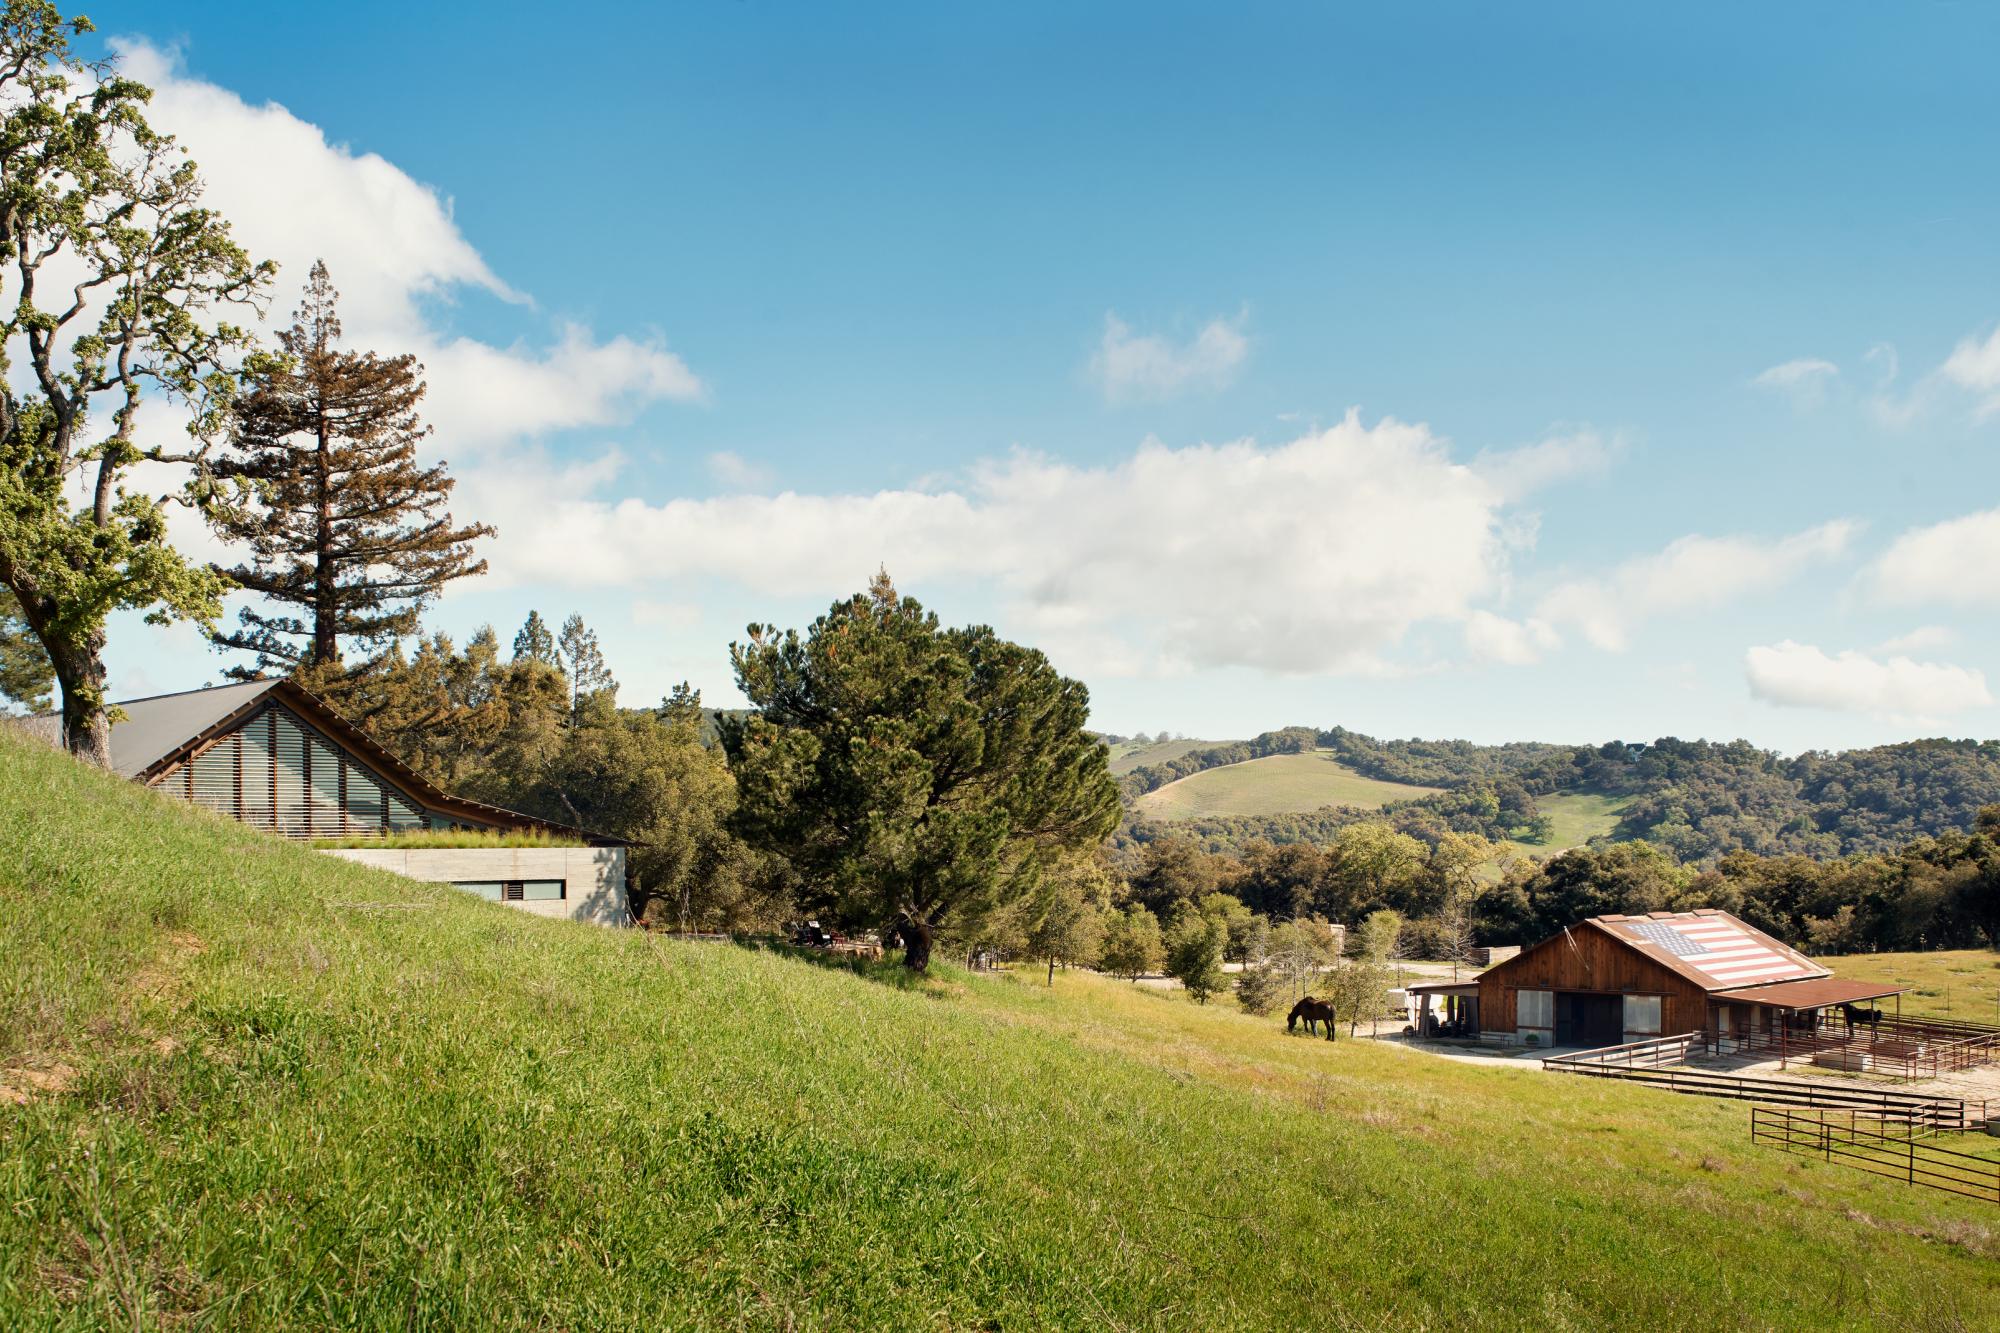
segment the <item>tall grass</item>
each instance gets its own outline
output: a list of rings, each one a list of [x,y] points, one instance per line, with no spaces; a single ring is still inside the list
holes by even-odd
[[[1285,1038],[1280,1024],[1081,974],[1054,986],[950,971],[908,990],[779,955],[545,920],[282,845],[0,737],[0,1080],[27,1100],[0,1099],[0,1327],[447,1328],[1979,1328],[2000,1324],[1992,1209],[1749,1147],[1743,1107],[1523,1071],[1487,1071],[1363,1042]]]

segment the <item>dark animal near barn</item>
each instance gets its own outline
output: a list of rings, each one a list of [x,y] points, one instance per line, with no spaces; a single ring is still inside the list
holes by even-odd
[[[1851,1004],[1841,1004],[1840,1009],[1850,1035],[1857,1026],[1866,1026],[1873,1030],[1877,1029],[1884,1016],[1883,1011],[1878,1008],[1866,1009],[1857,1007]]]
[[[1336,1015],[1333,1006],[1308,995],[1297,1002],[1288,1015],[1286,1031],[1293,1032],[1301,1020],[1305,1021],[1308,1033],[1317,1033],[1316,1024],[1323,1022],[1326,1027],[1326,1036],[1329,1041],[1336,1040],[1335,1023]]]

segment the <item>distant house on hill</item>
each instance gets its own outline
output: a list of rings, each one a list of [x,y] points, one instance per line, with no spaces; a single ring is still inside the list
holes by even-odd
[[[316,696],[289,680],[261,680],[119,703],[125,717],[111,729],[112,767],[122,776],[279,836],[327,844],[328,853],[420,880],[443,882],[542,915],[613,924],[628,923],[625,841],[447,794],[411,769]],[[396,846],[407,835],[452,831],[497,835],[493,846]],[[22,728],[54,744],[60,741],[60,717],[46,715],[21,722]],[[525,835],[520,846],[498,845],[507,835]]]
[[[1824,967],[1725,911],[1703,909],[1632,916],[1610,915],[1586,919],[1490,968],[1469,982],[1412,986],[1410,994],[1457,1031],[1493,1040],[1530,1041],[1543,1047],[1601,1047],[1691,1033],[1703,1033],[1710,1048],[1722,1051],[1780,1049],[1787,1032],[1812,1031],[1825,1019],[1824,1011],[1900,994],[1901,986],[1838,980]]]

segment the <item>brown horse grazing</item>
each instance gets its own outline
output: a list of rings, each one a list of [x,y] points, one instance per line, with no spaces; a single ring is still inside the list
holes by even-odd
[[[1301,1020],[1305,1022],[1309,1033],[1317,1033],[1316,1024],[1323,1022],[1326,1028],[1326,1038],[1330,1041],[1336,1040],[1335,1021],[1336,1015],[1332,1005],[1308,995],[1296,1003],[1288,1015],[1287,1026],[1288,1033],[1294,1031]]]

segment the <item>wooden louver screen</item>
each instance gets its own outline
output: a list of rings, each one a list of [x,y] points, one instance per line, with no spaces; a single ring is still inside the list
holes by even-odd
[[[154,780],[154,786],[254,826],[295,838],[380,836],[430,827],[430,817],[409,796],[387,783],[286,708],[273,704],[181,765]]]

